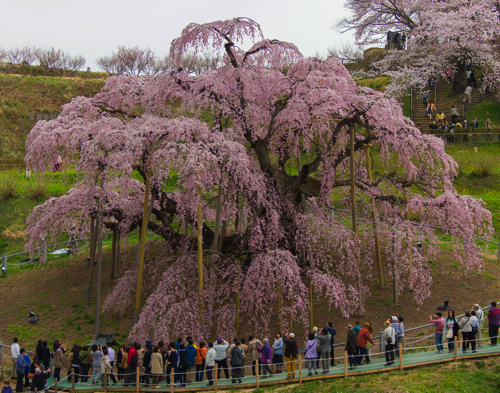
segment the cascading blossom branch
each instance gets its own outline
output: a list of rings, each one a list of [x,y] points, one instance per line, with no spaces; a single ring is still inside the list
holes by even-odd
[[[148,229],[163,239],[169,251],[158,258],[146,254],[145,277],[155,277],[143,286],[143,298],[148,298],[131,336],[143,339],[149,336],[167,339],[182,331],[205,337],[214,331],[233,334],[240,296],[240,321],[247,321],[256,332],[269,330],[271,316],[282,315],[287,327],[291,313],[295,322],[307,324],[309,281],[316,293],[328,297],[330,306],[338,309],[345,316],[362,309],[372,275],[374,245],[369,235],[373,223],[365,221],[366,230],[355,233],[343,222],[324,213],[335,203],[350,205],[350,155],[355,156],[355,185],[361,211],[370,212],[373,206],[364,202],[372,198],[378,213],[389,218],[379,225],[386,244],[403,237],[422,238],[422,233],[435,244],[431,225],[450,228],[465,266],[477,266],[477,249],[474,245],[474,235],[489,236],[492,215],[474,198],[459,197],[460,203],[447,203],[457,196],[452,184],[456,166],[440,139],[421,134],[403,114],[399,104],[368,88],[358,87],[342,64],[334,59],[323,60],[304,58],[293,44],[263,38],[259,25],[246,17],[200,25],[190,24],[171,45],[171,57],[209,49],[224,53],[223,66],[195,77],[181,70],[152,77],[121,76],[109,78],[99,94],[91,98],[78,97],[64,107],[60,116],[53,121],[38,122],[28,137],[26,161],[28,169],[44,171],[55,155],[74,162],[83,177],[68,194],[44,203],[28,218],[29,245],[36,245],[42,233],[58,234],[74,226],[84,232],[90,228],[90,216],[103,209],[103,227],[125,234],[141,226],[146,178],[150,181],[153,204]],[[197,207],[201,190],[204,271],[203,315],[200,321],[195,260],[198,240],[189,234],[197,228]],[[413,258],[413,275],[420,285],[414,293],[419,304],[428,296],[432,275],[426,270],[427,254]],[[126,299],[120,299],[116,288],[107,299],[105,308],[122,310],[133,302],[135,269],[123,275],[117,288],[128,288]],[[369,146],[378,151],[384,170],[370,182],[365,168],[366,150]],[[217,250],[214,249],[216,219],[222,224]],[[249,40],[254,44],[247,52],[236,46]],[[355,127],[354,150],[350,148],[349,129]],[[414,213],[420,217],[418,223],[411,223],[406,217]],[[401,271],[405,262],[402,250],[397,259]],[[302,167],[297,171],[297,155],[301,155]],[[423,251],[435,255],[435,245]],[[442,211],[452,209],[455,217]],[[425,233],[413,228],[427,228]]]

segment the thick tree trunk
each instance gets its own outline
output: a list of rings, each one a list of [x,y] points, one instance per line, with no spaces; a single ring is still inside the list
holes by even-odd
[[[463,94],[467,86],[466,65],[465,61],[461,60],[462,61],[457,61],[457,70],[454,76],[453,83],[453,92],[457,94]]]

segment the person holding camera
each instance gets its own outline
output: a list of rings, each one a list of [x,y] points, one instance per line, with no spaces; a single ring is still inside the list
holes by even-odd
[[[382,342],[386,342],[385,348],[385,352],[386,362],[385,366],[391,366],[394,362],[394,354],[395,342],[396,338],[395,329],[391,325],[391,321],[384,321],[385,329],[382,336]]]
[[[431,323],[435,324],[435,341],[437,349],[437,353],[442,353],[444,350],[443,344],[442,340],[443,336],[445,322],[443,318],[442,317],[442,313],[440,312],[435,313],[437,314],[433,314],[429,317]]]

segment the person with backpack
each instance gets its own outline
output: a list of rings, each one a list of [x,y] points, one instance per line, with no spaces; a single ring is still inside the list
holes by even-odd
[[[426,112],[429,118],[430,123],[432,120],[433,111],[437,109],[434,103],[433,104],[433,100],[429,100],[431,101],[427,104],[426,111]]]
[[[485,319],[484,312],[480,305],[479,304],[475,304],[471,310],[475,311],[475,315],[478,320],[478,329],[477,338],[478,336],[477,346],[479,347],[483,345],[483,341],[484,319]]]
[[[472,347],[472,352],[475,353],[477,344],[476,341],[476,335],[478,334],[479,328],[479,321],[476,315],[476,311],[473,310],[469,313],[471,313],[472,326],[472,330],[470,334],[471,345]]]
[[[308,369],[308,376],[312,376],[312,369],[314,369],[316,376],[318,373],[316,364],[316,360],[318,349],[318,341],[314,338],[314,333],[310,333],[308,337],[308,341],[306,342],[305,351],[304,349],[305,355],[305,364]]]
[[[391,366],[394,362],[394,351],[395,345],[394,345],[396,338],[396,333],[394,327],[392,327],[390,321],[384,321],[385,329],[383,333],[381,341],[385,344],[385,352],[386,362],[385,366]]]
[[[190,337],[188,337],[187,340],[188,344],[186,347],[186,351],[188,355],[188,372],[195,372],[196,370],[196,361],[197,351],[194,344],[194,340]],[[193,378],[188,376],[188,382],[190,383],[194,382]]]
[[[318,343],[318,347],[320,352],[322,367],[322,374],[328,374],[329,370],[329,364],[328,360],[329,354],[331,350],[331,336],[326,327],[321,330],[320,334],[316,338]]]
[[[464,353],[466,352],[469,347],[469,344],[472,343],[472,351],[475,352],[475,341],[476,340],[472,341],[472,325],[473,321],[470,311],[466,311],[465,316],[459,321],[459,327],[462,331],[462,349]]]
[[[127,372],[125,377],[124,386],[128,386],[128,384],[135,385],[134,378],[135,373],[138,365],[138,353],[136,347],[136,343],[129,343],[128,347],[127,356]]]
[[[357,336],[355,331],[353,330],[352,325],[348,324],[346,328],[347,332],[346,344],[344,350],[348,354],[349,366],[349,370],[354,370],[354,369],[357,365],[355,359],[357,343]]]
[[[232,378],[232,383],[238,383],[236,382],[242,383],[243,369],[244,363],[244,359],[243,354],[241,350],[241,345],[240,341],[236,341],[234,346],[231,351],[230,356],[231,356]]]
[[[357,354],[358,352],[357,361],[358,365],[362,364],[363,355],[366,359],[366,365],[371,363],[367,347],[368,342],[373,345],[375,345],[371,337],[372,329],[370,322],[365,322],[364,326],[360,330],[358,335],[357,346]]]

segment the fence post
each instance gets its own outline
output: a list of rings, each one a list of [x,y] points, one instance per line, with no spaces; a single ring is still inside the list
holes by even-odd
[[[215,387],[215,391],[217,391],[218,383],[218,365],[216,362],[215,366],[214,371],[215,369],[215,374],[214,378],[215,382],[214,387]]]
[[[104,376],[104,391],[107,392],[108,390],[108,376],[107,371],[105,371]]]
[[[348,366],[347,368],[348,360],[348,352],[346,351],[344,351],[344,378],[347,378],[348,372]]]
[[[7,268],[7,255],[2,255],[2,268],[3,266],[6,270]]]
[[[498,243],[497,244],[498,248],[497,257],[497,261],[500,265],[500,242]]]
[[[300,354],[298,355],[299,363],[299,382],[301,385],[302,381],[302,355]]]
[[[379,340],[379,353],[381,353],[385,352],[385,349],[383,343],[382,337],[384,332],[380,332],[379,337],[380,337]]]
[[[458,341],[457,336],[454,336],[454,344],[455,342],[454,351],[454,359],[456,363],[458,359]]]
[[[55,393],[57,393],[58,392],[57,387],[57,379],[54,379],[54,389]]]
[[[260,360],[256,359],[255,369],[256,373],[256,389],[260,388],[259,387],[259,361]]]
[[[140,368],[141,367],[137,366],[137,378],[136,376],[137,382],[137,387],[136,389],[137,393],[139,393],[140,387]]]
[[[71,367],[72,377],[72,392],[75,392],[75,371],[74,367]]]
[[[399,370],[402,371],[403,371],[403,353],[402,346],[399,346]]]
[[[175,389],[175,369],[176,368],[172,367],[170,375],[171,383],[171,392],[173,393]]]

